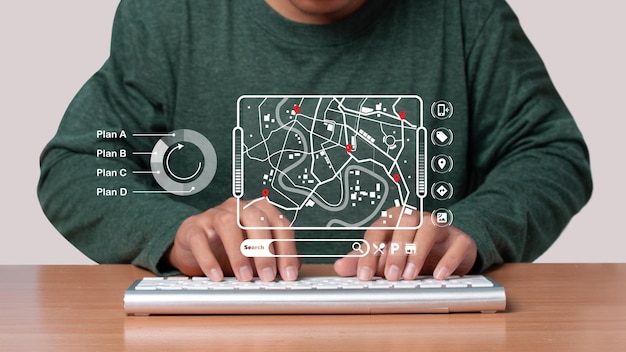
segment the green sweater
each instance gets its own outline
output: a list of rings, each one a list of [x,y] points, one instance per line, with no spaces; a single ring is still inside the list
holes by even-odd
[[[587,149],[578,128],[553,86],[543,64],[522,31],[515,16],[504,0],[439,0],[399,1],[371,0],[350,18],[332,25],[305,25],[288,21],[271,10],[262,0],[233,1],[177,0],[122,0],[114,24],[110,58],[80,91],[70,105],[55,136],[42,153],[38,193],[44,212],[62,235],[93,260],[102,263],[132,263],[161,274],[172,270],[161,262],[182,220],[219,204],[232,195],[232,130],[236,125],[238,98],[243,95],[419,95],[424,102],[424,125],[429,132],[442,127],[453,131],[453,143],[442,147],[428,142],[428,156],[447,154],[455,162],[452,170],[443,176],[429,168],[429,185],[442,179],[454,186],[453,197],[440,201],[429,194],[424,203],[424,211],[447,207],[454,215],[454,225],[469,234],[477,243],[479,256],[473,271],[480,271],[502,262],[533,261],[554,242],[570,219],[589,199],[592,187]],[[217,154],[217,171],[208,187],[194,195],[138,194],[130,191],[160,189],[152,176],[130,172],[150,169],[150,157],[136,152],[150,152],[159,138],[131,136],[135,133],[166,133],[180,129],[193,129],[208,138]],[[441,99],[453,103],[453,117],[443,120],[432,117],[430,106]],[[197,155],[180,154],[181,164],[197,165]],[[124,130],[127,137],[101,133]],[[298,236],[315,235],[297,232]]]

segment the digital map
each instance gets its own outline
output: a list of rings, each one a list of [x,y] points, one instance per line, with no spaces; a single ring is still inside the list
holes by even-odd
[[[389,216],[387,210],[393,207],[403,208],[401,214],[412,214],[422,209],[421,203],[426,193],[425,148],[426,132],[423,126],[421,99],[417,96],[310,96],[242,96],[238,102],[238,124],[233,133],[233,194],[237,199],[253,202],[267,200],[289,219],[293,229],[365,229],[381,216],[386,227],[398,229],[400,219]]]

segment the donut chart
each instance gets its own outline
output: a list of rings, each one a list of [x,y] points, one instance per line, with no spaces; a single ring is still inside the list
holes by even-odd
[[[215,175],[217,167],[217,156],[214,148],[210,141],[201,134],[193,130],[185,129],[174,130],[167,136],[162,137],[155,145],[152,151],[150,163],[154,178],[161,187],[169,193],[181,196],[187,196],[195,194],[201,191],[209,185]],[[198,161],[198,165],[194,173],[187,175],[178,175],[171,170],[170,165],[170,160],[174,158],[184,147],[186,143],[190,143],[196,146],[201,152],[204,160]]]

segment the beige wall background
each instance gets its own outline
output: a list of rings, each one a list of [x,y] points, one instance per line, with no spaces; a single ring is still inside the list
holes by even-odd
[[[0,174],[0,264],[83,264],[92,262],[69,244],[49,223],[40,209],[35,190],[39,174],[38,157],[41,150],[54,133],[67,106],[80,87],[102,64],[108,55],[112,20],[119,0],[86,1],[82,0],[22,0],[0,2],[0,104],[3,127],[2,170]],[[539,262],[626,262],[625,233],[621,221],[626,193],[623,183],[623,134],[626,129],[626,113],[623,107],[626,57],[623,36],[626,31],[625,21],[621,18],[626,11],[626,3],[614,0],[579,1],[555,0],[530,1],[526,0],[509,0],[528,35],[542,56],[558,90],[574,115],[587,140],[591,152],[595,186],[594,194],[588,206],[576,216],[553,247],[540,258]]]

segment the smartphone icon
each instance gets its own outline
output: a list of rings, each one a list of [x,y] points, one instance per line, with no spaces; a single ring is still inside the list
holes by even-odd
[[[437,115],[440,117],[445,117],[447,113],[447,107],[445,103],[438,103],[437,106]]]
[[[452,117],[453,113],[453,106],[450,102],[443,100],[439,100],[431,105],[431,113],[433,117],[437,119],[444,120]]]

